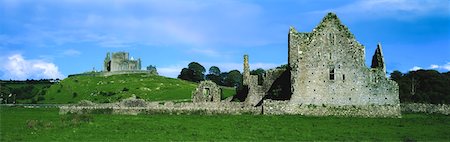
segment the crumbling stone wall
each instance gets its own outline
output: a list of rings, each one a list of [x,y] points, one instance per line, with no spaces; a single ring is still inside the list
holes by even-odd
[[[220,102],[222,93],[221,89],[218,85],[213,82],[209,80],[207,80],[199,83],[198,87],[193,91],[192,96],[192,100],[194,103],[201,102]]]
[[[310,33],[303,33],[297,32],[294,28],[290,28],[288,37],[289,47],[289,65],[291,69],[292,96],[290,103],[294,106],[311,104],[319,106],[323,105],[348,106],[357,105],[355,106],[376,105],[390,105],[394,106],[399,105],[398,86],[395,82],[386,78],[384,61],[381,52],[381,47],[379,44],[374,60],[377,65],[370,69],[365,66],[365,47],[358,42],[346,26],[342,25],[340,21],[335,14],[329,13],[315,29]]]
[[[263,109],[264,114],[271,115],[281,115],[290,114],[312,116],[342,116],[346,117],[350,116],[367,117],[388,117],[401,118],[401,112],[400,105],[366,105],[362,106],[348,105],[316,105],[312,104],[306,105],[297,105],[293,106],[289,101],[284,101],[264,100]]]
[[[402,103],[401,106],[402,112],[415,113],[427,113],[431,114],[434,113],[448,115],[450,114],[450,105],[446,104],[431,104],[413,103]]]
[[[260,104],[261,101],[265,95],[264,87],[263,86],[258,84],[258,76],[256,75],[250,75],[250,69],[248,55],[244,55],[244,62],[243,67],[244,65],[243,74],[243,85],[248,88],[248,94],[246,100],[245,98],[245,103],[252,106],[256,106]]]
[[[84,101],[84,102],[79,104],[69,105],[59,107],[60,109],[59,114],[78,113],[78,114],[87,113],[95,113],[118,114],[134,115],[141,114],[158,114],[162,113],[167,114],[231,114],[235,115],[244,114],[261,114],[262,107],[253,107],[241,102],[196,102],[198,103],[186,102],[177,103],[171,102],[146,102],[140,99],[133,98],[129,98],[120,102],[112,103],[98,104]]]

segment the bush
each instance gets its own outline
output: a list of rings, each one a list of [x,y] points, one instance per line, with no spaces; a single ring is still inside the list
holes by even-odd
[[[93,120],[93,116],[89,114],[69,114],[61,116],[61,122],[65,125],[73,126],[78,125],[82,123],[86,123],[94,121]]]
[[[110,97],[108,96],[112,96],[116,94],[115,92],[106,92],[100,91],[100,93],[99,94],[103,96]]]
[[[37,102],[38,100],[38,102],[41,101],[45,100],[45,97],[43,96],[38,96]]]
[[[72,95],[73,98],[77,97],[77,95],[78,95],[75,91]]]
[[[39,120],[27,120],[27,127],[34,130],[37,130],[41,128],[49,128],[53,127],[53,126],[52,122],[46,122]]]

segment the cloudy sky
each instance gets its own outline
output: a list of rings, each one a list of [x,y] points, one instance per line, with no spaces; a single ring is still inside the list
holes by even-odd
[[[95,70],[101,70],[103,61],[107,52],[128,51],[132,57],[143,59],[143,67],[156,64],[159,74],[175,78],[182,68],[192,61],[196,61],[208,68],[214,64],[224,71],[235,69],[242,70],[242,62],[243,54],[249,54],[251,67],[268,69],[287,63],[287,35],[289,26],[293,26],[300,32],[310,32],[316,26],[327,12],[335,12],[344,24],[348,26],[355,36],[366,48],[366,62],[368,66],[378,41],[382,44],[388,71],[398,70],[405,72],[415,69],[434,69],[445,72],[450,70],[450,0],[350,0],[346,1],[324,0],[217,0],[99,0],[93,1],[85,0],[0,0],[0,79],[19,79],[62,78],[72,74]]]

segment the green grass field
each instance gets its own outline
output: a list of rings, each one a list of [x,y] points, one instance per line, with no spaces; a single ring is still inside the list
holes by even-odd
[[[45,96],[45,100],[39,103],[53,103],[57,104],[66,103],[76,103],[82,100],[88,100],[99,103],[115,102],[132,96],[133,94],[140,98],[150,101],[178,100],[191,99],[191,92],[197,87],[196,83],[155,75],[141,74],[125,74],[123,75],[116,75],[104,77],[102,76],[74,76],[64,79],[60,83],[52,85],[48,90]],[[227,87],[223,87],[223,98],[235,95],[234,88]]]
[[[438,141],[450,141],[450,117],[442,115],[406,114],[401,119],[395,118],[352,118],[330,117],[308,117],[292,115],[278,116],[240,115],[136,115],[138,116],[97,114],[83,115],[58,115],[58,109],[36,109],[1,107],[0,112],[0,141],[120,141],[179,141],[184,140],[188,141],[207,140],[230,141],[258,141],[262,140],[269,141],[317,140],[326,141],[344,140],[367,141],[403,141],[407,140]]]

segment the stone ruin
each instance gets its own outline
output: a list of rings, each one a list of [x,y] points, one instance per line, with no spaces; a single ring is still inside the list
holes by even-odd
[[[104,61],[104,71],[109,72],[120,71],[124,71],[141,70],[141,60],[139,57],[136,61],[132,56],[130,60],[129,53],[127,52],[115,52],[117,53],[112,52],[111,54],[108,52]]]
[[[221,101],[221,97],[222,91],[220,87],[215,83],[211,81],[207,80],[199,83],[199,84],[195,91],[193,91],[192,96],[192,100],[194,103],[203,102],[219,102]]]
[[[283,104],[282,109],[283,113],[296,114],[305,114],[304,106],[321,106],[329,108],[332,107],[355,108],[364,108],[368,106],[372,106],[369,111],[385,111],[390,113],[387,115],[400,116],[399,88],[395,81],[389,80],[386,76],[386,69],[381,44],[378,44],[374,55],[373,56],[371,68],[367,68],[365,64],[365,47],[356,40],[354,36],[347,27],[343,25],[334,13],[328,13],[323,19],[321,23],[310,33],[297,32],[293,27],[290,28],[288,36],[288,69],[280,69],[270,70],[263,76],[263,85],[258,85],[257,76],[249,73],[248,55],[244,55],[244,60],[243,85],[247,87],[248,93],[245,103],[252,106],[258,106],[260,105],[278,108]],[[270,93],[271,88],[276,86],[275,81],[283,76],[283,74],[290,76],[288,86],[282,88],[290,88],[289,94],[290,98],[286,100],[282,103],[268,100],[269,104],[264,104],[264,101]],[[350,113],[357,115],[362,112],[356,110]]]
[[[139,57],[137,60],[132,57],[130,58],[128,52],[114,52],[110,53],[108,52],[104,60],[103,65],[103,71],[99,72],[95,71],[76,74],[69,75],[69,77],[74,76],[107,76],[121,74],[127,74],[142,73],[154,75],[158,75],[157,71],[155,66],[151,66],[151,65],[147,67],[147,70],[141,70],[142,66],[141,65],[141,60]]]
[[[221,101],[221,88],[211,81],[202,81],[192,95],[192,102],[183,102],[179,103],[169,102],[146,102],[141,100],[129,99],[118,103],[104,104],[97,106],[90,106],[91,104],[87,106],[67,106],[60,109],[60,113],[77,112],[101,108],[113,110],[113,113],[124,114],[131,113],[151,113],[155,112],[176,113],[185,113],[200,112],[208,114],[216,113],[237,114],[247,113],[252,114],[295,114],[315,116],[351,116],[374,117],[401,117],[401,112],[399,98],[399,89],[397,84],[386,77],[386,69],[381,44],[378,44],[374,55],[373,55],[371,68],[367,68],[365,64],[365,47],[358,42],[348,28],[342,24],[334,13],[328,13],[319,25],[310,32],[298,32],[291,26],[288,36],[288,64],[286,68],[271,69],[264,74],[262,84],[258,84],[258,75],[250,75],[249,56],[244,54],[243,84],[248,92],[244,102],[237,102]],[[105,69],[116,63],[105,59]],[[120,53],[120,59],[127,59],[128,54]],[[128,65],[118,65],[127,69]],[[114,65],[113,70],[119,69]]]

